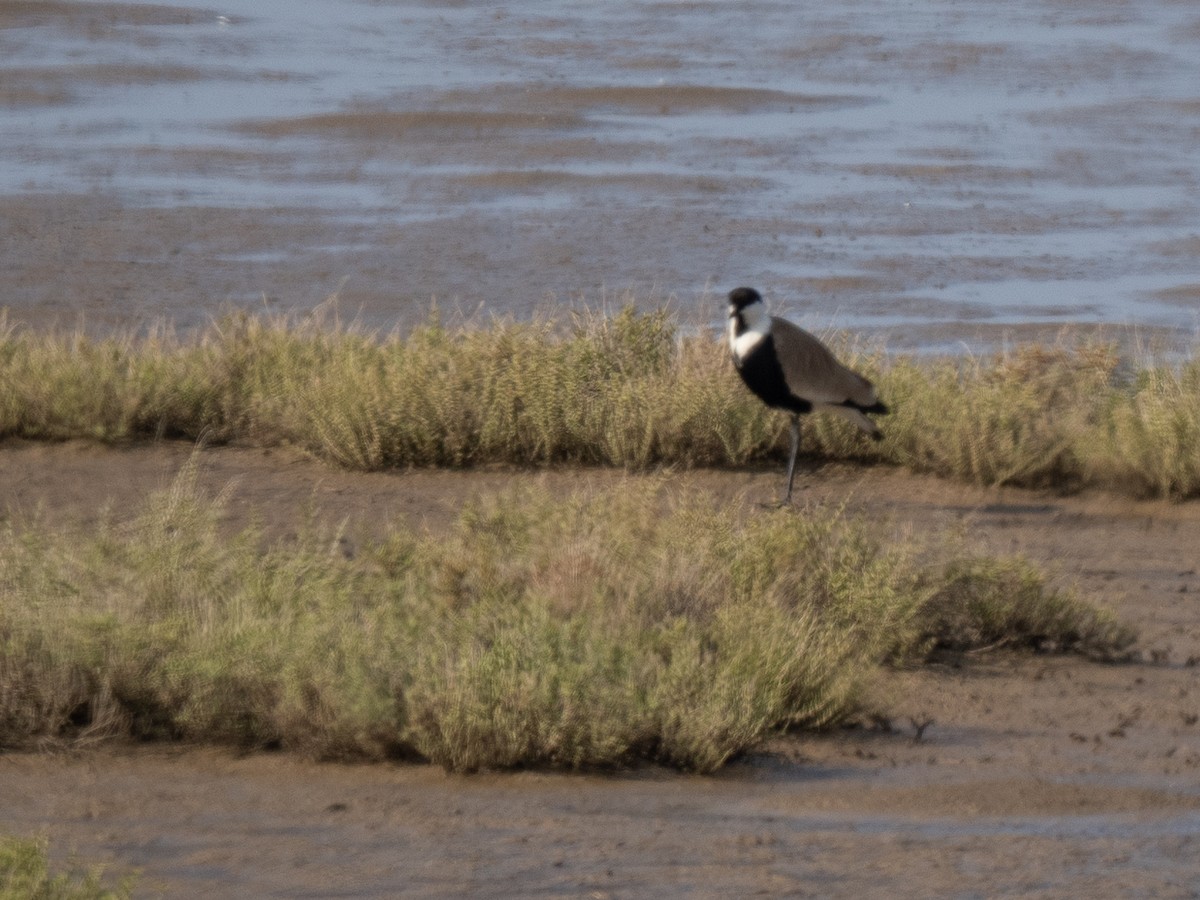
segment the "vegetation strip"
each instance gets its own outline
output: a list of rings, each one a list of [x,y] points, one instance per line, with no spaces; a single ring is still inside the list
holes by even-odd
[[[601,464],[640,470],[662,465],[733,467],[786,458],[787,418],[761,407],[736,379],[725,348],[710,335],[683,337],[666,311],[639,314],[627,308],[618,314],[582,316],[567,323],[496,323],[486,327],[450,329],[434,321],[406,336],[378,336],[330,322],[233,315],[184,340],[163,329],[144,336],[101,339],[0,328],[0,435],[49,440],[82,437],[119,441],[172,437],[300,446],[330,463],[361,470],[414,466]],[[975,482],[1070,490],[1094,486],[1138,497],[1188,498],[1200,495],[1200,359],[1195,354],[1175,364],[1130,366],[1110,344],[1081,342],[1021,347],[986,359],[921,360],[841,347],[838,355],[873,379],[894,413],[886,422],[884,442],[869,445],[840,421],[816,415],[806,429],[802,452],[811,456],[891,464]]]
[[[83,530],[9,521],[0,532],[0,746],[124,737],[284,748],[320,758],[423,758],[455,771],[526,766],[607,767],[648,760],[699,772],[711,772],[781,729],[825,728],[861,711],[879,667],[919,661],[938,646],[962,650],[1000,644],[1071,649],[1106,657],[1122,653],[1134,636],[1107,614],[1049,586],[1029,564],[886,541],[875,526],[826,507],[768,511],[723,507],[704,495],[675,492],[667,479],[647,479],[568,499],[533,488],[481,500],[466,509],[448,534],[418,534],[401,526],[347,558],[340,535],[310,524],[296,539],[269,545],[254,528],[232,535],[221,528],[221,499],[197,494],[194,462],[135,519]]]
[[[0,834],[0,900],[121,900],[126,900],[132,896],[138,879],[136,873],[123,877],[113,886],[108,886],[104,867],[99,865],[83,868],[72,859],[66,872],[52,872],[49,857],[49,841],[40,837],[27,838]]]

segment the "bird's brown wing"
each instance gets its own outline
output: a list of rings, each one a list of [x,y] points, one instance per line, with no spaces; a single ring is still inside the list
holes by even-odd
[[[810,333],[779,317],[772,317],[772,338],[788,387],[795,395],[814,403],[844,404],[848,401],[860,407],[870,407],[877,403],[876,390],[870,381],[841,364],[824,344]]]

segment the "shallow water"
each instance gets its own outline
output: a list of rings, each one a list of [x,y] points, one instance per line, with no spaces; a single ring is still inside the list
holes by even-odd
[[[534,2],[511,6],[342,0],[260,0],[206,8],[186,3],[10,2],[0,6],[0,190],[6,258],[0,303],[33,322],[85,312],[95,321],[125,323],[164,314],[187,325],[230,303],[302,309],[332,294],[372,326],[387,327],[425,314],[432,297],[444,308],[525,315],[566,303],[613,303],[628,290],[648,304],[670,297],[695,322],[718,321],[723,292],[742,283],[762,288],[774,305],[808,325],[884,332],[898,346],[941,347],[1076,322],[1163,328],[1186,337],[1200,331],[1200,8],[1183,0],[1055,0],[798,3]]]

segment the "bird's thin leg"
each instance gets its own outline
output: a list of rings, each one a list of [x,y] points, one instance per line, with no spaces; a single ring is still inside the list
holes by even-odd
[[[791,418],[791,451],[787,475],[787,489],[785,497],[783,501],[784,505],[790,504],[791,500],[795,467],[799,447],[800,437],[800,425],[799,416],[793,414]]]

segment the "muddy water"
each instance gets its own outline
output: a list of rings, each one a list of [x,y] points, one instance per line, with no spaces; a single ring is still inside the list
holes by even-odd
[[[216,4],[4,1],[0,6],[0,303],[21,321],[129,325],[163,314],[187,326],[227,305],[303,310],[336,293],[343,311],[382,328],[423,317],[434,297],[442,309],[526,315],[565,304],[618,302],[627,291],[648,304],[670,299],[701,324],[719,317],[717,298],[737,283],[759,285],[776,305],[812,326],[883,331],[894,346],[938,347],[1053,329],[1065,321],[1134,325],[1192,337],[1200,326],[1200,9],[1186,0],[1097,0],[757,2],[532,2],[512,5],[348,0],[262,0]]]

